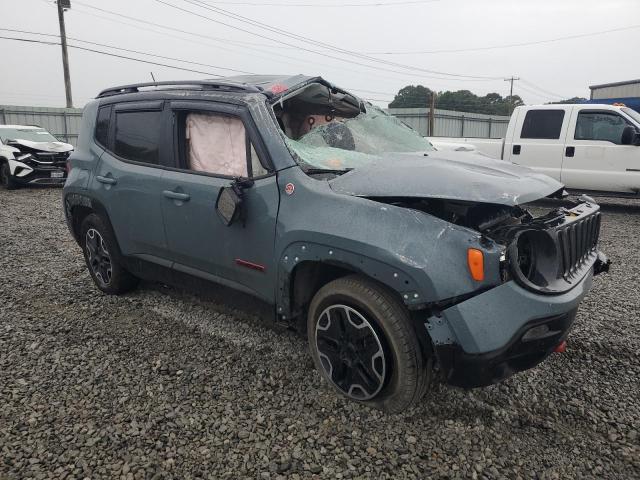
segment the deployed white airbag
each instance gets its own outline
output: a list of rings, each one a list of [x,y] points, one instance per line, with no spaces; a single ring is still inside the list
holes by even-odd
[[[188,162],[191,170],[236,177],[247,177],[246,134],[242,121],[238,118],[221,115],[194,113],[188,113],[186,120],[186,138],[188,142]]]

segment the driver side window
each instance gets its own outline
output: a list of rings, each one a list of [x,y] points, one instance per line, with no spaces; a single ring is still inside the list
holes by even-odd
[[[608,141],[618,145],[622,143],[622,134],[624,129],[628,124],[621,116],[614,113],[604,112],[580,112],[577,119],[575,135],[574,140],[585,140]]]
[[[206,112],[181,112],[178,116],[181,157],[180,161],[181,167],[193,171],[231,177],[252,177],[265,175],[268,171],[263,167],[241,119],[235,116]]]

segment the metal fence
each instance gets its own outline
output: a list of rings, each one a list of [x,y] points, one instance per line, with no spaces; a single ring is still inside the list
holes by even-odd
[[[59,139],[75,146],[80,129],[81,123],[82,109],[55,108],[0,105],[0,124],[38,125],[46,129]],[[434,117],[434,132],[432,136],[457,137],[499,138],[504,137],[509,119],[507,116],[495,116],[436,109]],[[399,108],[386,110],[409,125],[423,135],[428,135],[429,113],[428,108]]]
[[[493,138],[501,138],[505,136],[506,131],[509,120],[509,116],[497,116],[436,109],[434,113],[434,131],[431,135],[428,130],[429,120],[429,108],[392,108],[387,111],[425,136],[460,137]]]
[[[82,109],[66,108],[33,107],[23,106],[10,106],[0,105],[0,124],[33,125],[37,125],[43,127],[60,140],[71,144],[75,146],[80,129],[81,123]]]

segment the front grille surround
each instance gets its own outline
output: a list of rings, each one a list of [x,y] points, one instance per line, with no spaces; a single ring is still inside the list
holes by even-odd
[[[562,216],[551,224],[541,228],[539,224],[535,227],[523,228],[512,240],[508,248],[509,268],[512,278],[522,286],[537,293],[550,294],[563,293],[578,285],[592,268],[598,257],[598,244],[601,221],[600,207],[596,204],[584,203],[570,210],[561,209]],[[526,234],[533,240],[534,267],[524,269],[519,263],[522,257],[519,251],[520,238]]]
[[[71,152],[37,152],[32,154],[32,158],[35,162],[39,163],[50,164],[61,164],[65,163],[69,156]]]
[[[580,270],[583,264],[589,262],[591,258],[597,254],[597,250],[601,221],[601,215],[599,211],[584,218],[571,223],[563,228],[559,228],[557,232],[557,237],[560,255],[560,267],[562,277],[566,280],[572,280]]]

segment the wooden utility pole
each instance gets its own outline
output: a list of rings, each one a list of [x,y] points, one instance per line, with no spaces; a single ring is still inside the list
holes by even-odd
[[[521,78],[512,76],[512,77],[504,79],[506,81],[510,82],[510,93],[509,98],[511,106],[511,111],[512,113],[514,108],[513,95],[513,91],[514,81],[518,81]]]
[[[64,10],[70,8],[70,0],[58,0],[57,5],[60,33],[62,52],[62,56],[64,76],[66,99],[66,104],[67,108],[72,108],[73,106],[71,86],[69,66],[68,57],[67,46],[66,31],[64,17]]]
[[[429,109],[429,136],[434,136],[434,129],[435,123],[434,124],[435,117],[434,119],[435,111],[435,100],[436,94],[432,91],[430,96]]]

